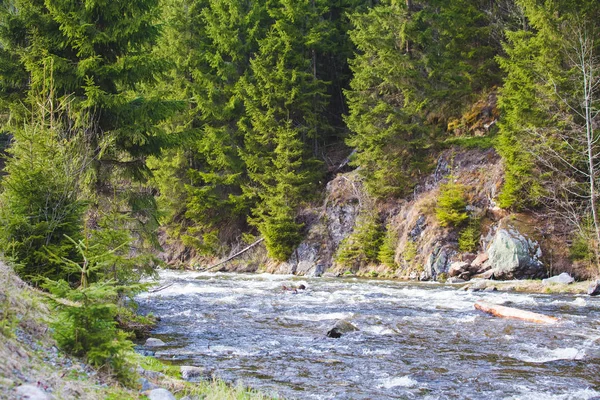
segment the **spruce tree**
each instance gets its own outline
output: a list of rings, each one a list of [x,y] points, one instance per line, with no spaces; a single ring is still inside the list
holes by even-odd
[[[314,156],[323,127],[322,112],[325,102],[325,83],[314,76],[312,49],[316,47],[323,36],[321,16],[326,8],[319,2],[304,1],[292,2],[281,1],[268,4],[268,11],[274,22],[265,38],[259,42],[259,53],[250,61],[251,73],[242,82],[247,117],[240,122],[245,130],[245,145],[243,155],[251,182],[244,187],[246,193],[258,200],[253,221],[265,239],[270,255],[279,260],[287,259],[301,238],[301,225],[295,222],[297,210],[301,202],[312,192],[318,176],[318,162]]]

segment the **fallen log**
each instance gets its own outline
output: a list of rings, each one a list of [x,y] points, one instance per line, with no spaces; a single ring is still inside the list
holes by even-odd
[[[486,313],[499,317],[517,319],[531,322],[551,324],[558,322],[557,318],[536,313],[509,307],[492,304],[484,301],[479,301],[474,304],[475,308]]]

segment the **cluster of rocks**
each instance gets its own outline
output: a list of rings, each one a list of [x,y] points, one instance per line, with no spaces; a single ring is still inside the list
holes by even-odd
[[[472,255],[464,256],[464,261],[460,261],[452,263],[448,271],[449,278],[446,282],[451,283],[460,283],[465,282],[473,278],[478,278],[489,279],[493,277],[494,272],[487,253],[482,253],[476,256]]]

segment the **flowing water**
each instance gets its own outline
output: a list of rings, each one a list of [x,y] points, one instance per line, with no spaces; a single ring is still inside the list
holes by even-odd
[[[239,382],[267,393],[290,399],[589,399],[600,397],[600,299],[580,296],[537,295],[491,292],[464,292],[447,285],[406,283],[376,280],[311,278],[271,275],[205,274],[163,271],[160,283],[174,283],[163,291],[138,295],[140,311],[162,317],[153,335],[164,340],[168,345],[154,350],[158,358],[176,364],[201,366],[227,382]],[[480,300],[560,317],[561,322],[550,326],[492,317],[474,309],[473,304]],[[339,318],[349,321],[361,329],[336,339],[326,337],[325,333]],[[282,290],[282,285],[305,284],[308,290],[297,293]]]

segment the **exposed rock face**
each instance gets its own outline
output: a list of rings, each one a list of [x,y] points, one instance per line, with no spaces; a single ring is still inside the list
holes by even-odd
[[[363,192],[362,184],[356,172],[338,176],[327,185],[327,198],[322,208],[310,211],[302,217],[309,229],[305,239],[298,247],[287,262],[279,264],[272,272],[310,276],[321,276],[333,263],[333,257],[341,241],[352,233],[357,218],[360,210],[360,200],[367,195]]]
[[[488,255],[494,278],[502,280],[517,279],[528,279],[542,278],[546,275],[546,271],[541,261],[542,253],[538,242],[528,237],[516,229],[509,220],[505,219],[500,224],[487,250]]]
[[[429,256],[423,272],[420,277],[420,280],[436,279],[441,273],[447,273],[451,262],[451,259],[457,252],[449,245],[443,247],[438,245]]]
[[[570,284],[574,282],[574,278],[572,277],[567,273],[562,273],[559,275],[549,278],[541,280],[544,285],[549,284],[555,283],[558,284]]]
[[[451,277],[456,277],[464,273],[469,270],[470,264],[467,262],[461,261],[459,262],[455,262],[451,264],[449,269],[448,274]]]
[[[343,334],[360,330],[356,326],[347,321],[343,320],[338,320],[335,324],[326,334],[327,337],[336,338],[340,338]]]

